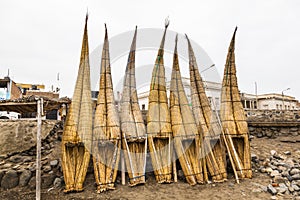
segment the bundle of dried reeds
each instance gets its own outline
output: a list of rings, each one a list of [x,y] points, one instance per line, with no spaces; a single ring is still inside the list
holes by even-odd
[[[121,135],[119,119],[118,112],[115,103],[113,91],[113,87],[111,75],[111,71],[109,53],[109,45],[106,24],[105,27],[105,36],[102,54],[101,65],[100,83],[99,92],[95,114],[94,120],[93,141],[92,152],[94,168],[94,172],[97,186],[97,192],[99,193],[110,189],[114,189],[114,183],[116,179],[117,174],[120,155],[121,141]]]
[[[122,98],[120,104],[120,114],[122,137],[122,147],[124,151],[126,165],[129,177],[129,182],[130,186],[134,186],[140,184],[144,184],[145,182],[146,154],[147,156],[147,142],[146,129],[144,124],[142,114],[138,102],[136,86],[135,71],[135,54],[136,46],[137,28],[136,28],[130,50],[125,75],[123,87]]]
[[[83,186],[90,158],[91,139],[92,131],[92,112],[90,80],[89,52],[88,41],[87,24],[88,16],[86,16],[85,26],[81,53],[80,64],[76,83],[72,101],[65,124],[62,140],[62,165],[65,184],[66,184],[64,192],[72,192],[74,191],[79,192],[83,190]]]
[[[173,148],[171,144],[171,140],[172,134],[170,119],[170,114],[168,106],[168,102],[166,90],[165,72],[163,54],[164,56],[164,45],[167,28],[169,24],[169,21],[166,21],[165,29],[156,60],[153,70],[152,74],[152,78],[150,86],[148,111],[147,120],[147,128],[148,144],[155,176],[158,183],[172,183],[172,162]]]
[[[224,73],[223,81],[222,85],[221,102],[221,108],[220,113],[222,124],[225,134],[225,138],[228,144],[232,155],[233,155],[238,174],[240,178],[250,178],[252,177],[250,152],[249,135],[247,123],[246,118],[243,107],[241,101],[237,82],[234,50],[235,42],[236,28],[233,35],[228,52]]]
[[[174,140],[175,149],[177,154],[183,171],[187,181],[190,185],[194,185],[198,183],[204,183],[203,169],[202,165],[203,165],[201,158],[201,150],[200,152],[202,138],[201,138],[190,106],[187,99],[182,82],[179,66],[178,60],[177,47],[177,35],[176,38],[175,49],[174,51],[173,66],[170,89],[170,105],[171,121]]]
[[[225,149],[220,138],[221,132],[222,130],[220,125],[218,122],[216,114],[211,107],[204,88],[204,84],[200,75],[197,64],[193,49],[189,39],[186,34],[186,38],[188,42],[189,56],[190,83],[191,91],[192,109],[198,129],[201,134],[201,138],[203,138],[203,142],[201,148],[202,159],[204,176],[206,182],[208,177],[206,174],[208,170],[208,172],[214,182],[222,182],[226,180],[227,176],[224,157],[225,157]]]

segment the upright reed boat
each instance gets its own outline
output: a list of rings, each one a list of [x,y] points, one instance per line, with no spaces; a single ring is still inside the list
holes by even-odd
[[[166,87],[165,72],[163,54],[164,56],[164,45],[167,28],[170,22],[166,20],[165,29],[158,52],[155,64],[153,69],[149,95],[149,102],[147,120],[147,128],[148,144],[155,176],[158,183],[172,183],[172,157],[173,153],[171,144],[172,134],[170,118],[170,112],[168,106],[168,101],[166,91]]]
[[[186,34],[186,38],[188,42],[189,58],[190,81],[191,92],[192,108],[196,123],[199,131],[203,140],[201,151],[202,155],[201,159],[203,164],[204,178],[206,182],[208,179],[208,173],[214,182],[221,182],[226,180],[227,176],[225,162],[225,149],[220,138],[222,132],[221,125],[217,118],[216,107],[213,112],[211,107],[204,88],[205,88],[200,74],[192,46],[189,39]]]
[[[190,185],[194,185],[198,183],[204,183],[204,180],[202,168],[202,162],[200,150],[201,146],[201,139],[200,134],[202,130],[199,132],[194,118],[193,113],[187,99],[183,85],[180,71],[179,67],[177,49],[177,35],[176,40],[173,61],[173,65],[171,81],[170,88],[170,105],[171,121],[175,148],[180,164],[185,176],[187,181]]]
[[[92,152],[94,169],[94,173],[96,181],[98,193],[111,189],[115,189],[114,184],[117,174],[120,155],[121,143],[121,134],[119,118],[117,109],[115,105],[113,90],[109,52],[109,45],[106,24],[105,26],[105,37],[103,47],[101,63],[100,83],[99,92],[95,114],[94,120],[93,141]]]
[[[234,51],[235,45],[235,37],[237,29],[236,27],[229,48],[225,67],[224,72],[221,95],[221,106],[220,115],[222,123],[223,128],[225,133],[225,138],[230,147],[229,149],[231,154],[234,155],[234,164],[235,164],[237,173],[239,178],[250,178],[252,177],[249,135],[247,123],[239,92],[236,74],[235,55]]]
[[[65,188],[64,192],[79,192],[83,190],[83,183],[85,179],[90,158],[92,127],[92,109],[91,96],[90,77],[89,52],[87,26],[88,16],[86,16],[84,32],[82,46],[79,69],[76,83],[71,105],[66,119],[62,139],[62,166],[65,184]]]
[[[136,46],[137,28],[136,28],[131,46],[125,73],[122,96],[120,104],[120,115],[122,135],[122,147],[124,151],[125,158],[127,171],[129,176],[129,182],[130,186],[134,186],[140,184],[144,184],[145,182],[146,154],[147,156],[147,141],[146,130],[141,111],[139,106],[136,87],[135,70],[135,54]]]

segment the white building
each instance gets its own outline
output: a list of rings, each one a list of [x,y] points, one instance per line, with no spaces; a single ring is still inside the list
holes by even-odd
[[[221,83],[212,82],[208,81],[204,81],[204,85],[206,92],[208,98],[210,102],[213,100],[214,100],[214,104],[217,110],[220,110],[220,101],[221,87]],[[149,90],[147,91],[138,92],[138,96],[140,108],[143,110],[148,110],[148,104]],[[183,86],[184,86],[187,97],[190,104],[191,105],[190,85],[190,79],[185,77],[182,77]],[[166,83],[167,95],[169,99],[170,89],[170,81],[169,81],[167,82]]]
[[[252,109],[267,110],[298,110],[299,108],[299,101],[295,99],[295,97],[279,94],[274,93],[257,95],[242,93],[241,98],[243,105],[246,110]]]

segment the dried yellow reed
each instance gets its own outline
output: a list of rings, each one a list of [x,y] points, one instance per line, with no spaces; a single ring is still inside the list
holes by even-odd
[[[111,71],[109,53],[109,46],[107,30],[105,25],[105,36],[102,54],[99,92],[95,114],[94,120],[93,143],[93,151],[94,173],[96,181],[97,187],[97,192],[99,193],[107,190],[114,189],[114,183],[116,179],[118,168],[119,161],[120,157],[121,141],[121,133],[118,112],[115,103],[113,91],[113,87],[111,75]]]
[[[90,158],[90,154],[92,129],[92,110],[90,82],[89,50],[88,44],[87,21],[89,16],[86,16],[85,26],[81,54],[79,70],[72,101],[65,124],[62,140],[62,166],[65,184],[66,184],[64,192],[79,192],[83,190],[83,186]]]
[[[175,48],[174,52],[173,63],[173,67],[171,79],[170,92],[170,105],[171,121],[174,140],[174,144],[179,160],[181,166],[187,181],[190,185],[194,185],[198,183],[204,183],[204,180],[201,156],[201,140],[194,117],[190,106],[189,106],[182,82],[179,66],[178,60],[177,47],[177,35],[176,37]]]
[[[223,182],[227,177],[225,165],[225,161],[223,159],[225,152],[219,139],[220,138],[221,130],[216,117],[216,113],[212,110],[205,92],[205,87],[199,72],[196,60],[192,46],[187,36],[186,37],[188,42],[189,56],[190,82],[191,88],[191,95],[193,112],[199,130],[203,139],[203,143],[201,149],[202,155],[201,159],[203,164],[204,178],[206,182],[208,178],[208,172],[214,182]],[[211,143],[215,143],[212,148]]]
[[[250,145],[248,139],[249,135],[247,123],[240,97],[237,81],[236,73],[235,58],[234,49],[235,41],[236,29],[235,29],[229,48],[225,67],[224,71],[224,75],[222,84],[221,103],[221,107],[220,114],[222,122],[222,125],[228,136],[226,138],[232,148],[230,148],[231,154],[235,155],[234,159],[236,156],[235,163],[237,167],[238,174],[240,178],[251,178],[252,176],[251,166],[250,149]]]

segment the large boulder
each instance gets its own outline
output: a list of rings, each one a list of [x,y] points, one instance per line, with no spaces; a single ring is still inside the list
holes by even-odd
[[[31,178],[32,176],[32,172],[28,170],[24,170],[21,174],[19,180],[19,185],[22,187],[26,186]]]
[[[17,172],[13,170],[10,170],[6,172],[2,179],[1,183],[1,187],[4,189],[10,189],[15,187],[18,186],[19,182],[19,178]]]

